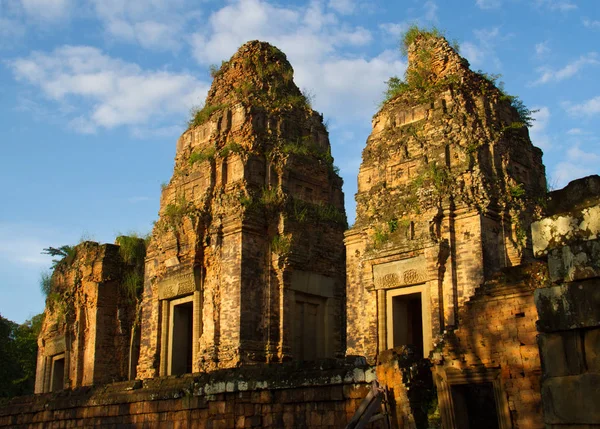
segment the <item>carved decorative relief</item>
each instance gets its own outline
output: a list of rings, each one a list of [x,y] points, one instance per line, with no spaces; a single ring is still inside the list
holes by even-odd
[[[192,293],[198,289],[193,271],[193,269],[185,272],[176,274],[168,277],[159,282],[158,286],[159,298],[160,300],[169,299]]]
[[[375,287],[378,289],[388,289],[422,283],[427,281],[425,260],[423,256],[416,257],[388,263],[373,266],[373,274]]]

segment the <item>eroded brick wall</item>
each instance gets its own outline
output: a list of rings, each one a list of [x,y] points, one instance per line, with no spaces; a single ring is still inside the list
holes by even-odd
[[[538,317],[534,301],[534,289],[544,285],[547,280],[545,265],[536,263],[506,270],[481,286],[460,313],[460,328],[446,335],[444,340],[433,355],[433,374],[437,385],[439,402],[445,428],[460,428],[459,422],[455,420],[457,413],[456,399],[452,392],[453,386],[490,383],[494,390],[496,410],[499,419],[515,429],[543,429],[540,387],[541,369],[539,353],[536,340],[537,333],[536,322]]]
[[[105,427],[156,428],[240,428],[260,427],[281,428],[343,428],[368,392],[371,380],[375,377],[374,369],[359,365],[339,367],[326,362],[305,369],[271,366],[249,372],[229,370],[201,376],[165,377],[152,380],[117,383],[101,387],[16,398],[0,409],[0,427],[35,428],[66,428],[100,426]],[[384,427],[372,423],[371,428]]]

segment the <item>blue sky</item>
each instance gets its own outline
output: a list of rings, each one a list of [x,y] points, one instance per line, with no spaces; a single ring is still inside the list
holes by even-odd
[[[209,1],[171,0],[0,0],[0,184],[0,315],[20,323],[43,310],[44,302],[39,287],[40,273],[50,267],[50,259],[40,253],[44,247],[78,243],[82,238],[111,243],[119,232],[148,232],[157,216],[161,183],[171,178],[177,137],[185,130],[191,107],[202,104],[210,83],[208,67],[229,58],[245,41],[258,39],[273,43],[286,53],[295,70],[295,83],[314,94],[313,107],[328,119],[333,155],[345,181],[346,208],[351,222],[354,217],[354,195],[362,151],[387,78],[403,74],[407,63],[398,50],[399,35],[412,23],[444,29],[449,39],[456,39],[473,69],[501,75],[507,92],[521,97],[528,107],[538,110],[531,134],[534,143],[543,149],[549,183],[557,189],[576,177],[600,173],[600,155],[600,15],[597,0],[534,0],[394,1],[322,0],[295,2],[260,0]]]

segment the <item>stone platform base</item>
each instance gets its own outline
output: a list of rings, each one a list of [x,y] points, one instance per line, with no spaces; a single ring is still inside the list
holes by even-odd
[[[306,364],[294,363],[223,370],[208,374],[193,374],[177,377],[164,377],[150,380],[121,382],[102,386],[15,398],[0,407],[0,427],[23,428],[73,428],[77,427],[140,428],[236,428],[262,427],[285,428],[340,428],[345,426],[368,391],[370,382],[375,378],[375,370],[360,359],[342,361],[331,360]]]

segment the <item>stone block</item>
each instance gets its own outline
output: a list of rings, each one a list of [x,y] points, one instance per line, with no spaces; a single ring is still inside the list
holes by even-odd
[[[543,373],[545,377],[558,377],[581,374],[585,368],[580,334],[578,330],[567,331],[548,334],[540,334],[538,338],[538,342]]]
[[[537,323],[538,330],[542,332],[552,332],[562,330],[600,326],[600,280],[598,281],[588,281],[584,283],[571,283],[545,288],[537,289],[534,294],[539,319]]]
[[[600,328],[596,328],[594,329],[586,330],[584,333],[584,346],[586,365],[588,371],[593,372],[600,373]]]
[[[549,378],[542,383],[542,391],[544,419],[546,424],[598,424],[600,421],[600,389],[600,374],[594,374],[586,373],[579,375]]]
[[[586,241],[582,243],[576,243],[564,246],[560,248],[551,250],[548,256],[548,264],[550,279],[554,283],[563,282],[570,282],[600,277],[600,240],[596,240]]]
[[[549,217],[533,223],[531,227],[534,253],[536,257],[543,257],[551,250],[576,242],[596,239],[600,237],[600,205],[597,205]]]

